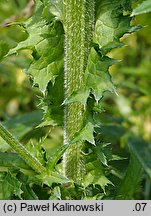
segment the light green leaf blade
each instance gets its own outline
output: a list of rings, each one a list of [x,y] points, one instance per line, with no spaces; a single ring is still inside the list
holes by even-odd
[[[100,185],[104,192],[105,194],[105,187],[110,184],[111,186],[112,184],[112,182],[104,175],[103,171],[102,166],[99,162],[100,161],[96,160],[95,161],[87,163],[86,165],[87,173],[84,177],[83,183],[84,187],[86,187],[92,184],[96,185]]]
[[[62,156],[68,147],[70,145],[62,145],[61,147],[56,150],[56,151],[49,160],[48,165],[49,166],[47,166],[49,170],[54,170],[56,165],[59,160],[59,158],[60,160]]]
[[[117,47],[119,47],[123,46],[123,42],[122,44],[119,39],[126,33],[131,31],[130,22],[131,18],[128,16],[124,16],[123,13],[125,10],[129,10],[129,5],[127,1],[122,1],[124,2],[118,1],[113,1],[108,0],[104,1],[100,1],[98,4],[95,27],[94,32],[94,37],[93,42],[99,45],[99,49],[100,48],[103,55],[105,55],[111,50]]]
[[[85,108],[87,100],[87,99],[89,96],[90,91],[88,89],[84,88],[81,88],[83,89],[79,89],[78,91],[72,93],[69,97],[64,100],[63,104],[67,105],[68,104],[76,102],[79,102],[84,105]]]
[[[45,5],[44,12],[43,10],[43,15],[46,16],[47,20],[51,20],[52,18],[53,17],[54,17],[59,20],[62,21],[63,21],[63,1],[61,0],[53,0],[47,1],[49,0],[43,0],[43,1]]]
[[[88,122],[83,129],[76,134],[75,133],[75,137],[72,139],[71,140],[71,144],[73,144],[79,141],[87,141],[92,144],[95,145],[94,134],[93,136],[94,129],[94,125],[90,122]]]
[[[107,158],[103,151],[100,150],[102,149],[96,148],[96,153],[98,157],[99,161],[100,160],[103,165],[108,166],[107,162]],[[97,152],[97,150],[98,150],[98,151]]]
[[[57,187],[54,187],[52,194],[49,198],[49,200],[61,200],[61,191],[59,186],[55,186]]]
[[[19,43],[16,47],[11,50],[8,54],[9,55],[13,54],[19,51],[24,49],[28,49],[32,51],[33,60],[29,68],[28,69],[28,73],[33,77],[34,83],[34,84],[38,84],[39,87],[42,92],[45,93],[48,84],[51,80],[53,84],[55,80],[55,79],[59,74],[63,72],[63,54],[64,50],[63,46],[64,40],[64,33],[62,25],[59,21],[55,20],[51,20],[51,25],[50,23],[48,24],[47,20],[43,18],[43,13],[44,7],[41,1],[37,1],[36,3],[36,7],[34,15],[26,22],[25,21],[24,27],[28,34],[28,36],[26,40]]]
[[[86,76],[86,84],[87,88],[91,89],[92,94],[95,96],[96,101],[99,101],[102,97],[104,93],[104,92],[108,91],[115,92],[115,88],[111,80],[111,77],[108,71],[109,66],[110,66],[116,61],[109,59],[111,58],[105,57],[101,58],[97,52],[92,48],[89,56],[88,63],[85,76]]]
[[[37,176],[37,180],[38,178],[42,183],[47,185],[50,186],[54,183],[59,183],[63,184],[71,182],[70,181],[69,179],[62,175],[57,172],[52,171],[48,171],[43,173],[42,174]]]
[[[131,15],[132,16],[139,15],[140,14],[147,13],[151,12],[151,1],[149,0],[145,0],[147,1],[144,1],[134,9]]]

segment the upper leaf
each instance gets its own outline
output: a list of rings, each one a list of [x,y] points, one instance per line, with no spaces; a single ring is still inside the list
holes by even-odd
[[[51,20],[52,18],[53,17],[61,21],[63,20],[63,1],[61,0],[43,0],[45,7],[43,13],[43,15],[48,19],[46,20]]]
[[[58,125],[62,125],[63,119],[63,108],[61,105],[63,101],[63,69],[64,65],[63,61],[64,55],[64,32],[63,27],[58,17],[62,9],[62,2],[58,0],[54,1],[43,1],[37,0],[35,3],[35,11],[32,17],[24,23],[24,28],[28,35],[27,39],[21,42],[7,54],[10,55],[20,51],[20,50],[27,49],[31,50],[32,54],[32,60],[30,65],[27,70],[28,74],[32,75],[33,81],[33,85],[37,85],[44,96],[41,101],[41,106],[44,111],[44,118],[41,126],[51,125],[55,126]],[[49,11],[52,10],[52,13]]]
[[[151,1],[149,0],[147,0],[143,2],[135,8],[132,12],[131,16],[133,16],[145,13],[151,12]]]
[[[97,11],[95,27],[94,32],[94,37],[93,41],[97,44],[98,44],[101,51],[103,55],[107,54],[109,51],[115,48],[123,46],[123,42],[122,44],[119,39],[126,33],[131,31],[130,22],[131,18],[128,16],[124,16],[123,13],[127,10],[129,10],[128,3],[127,1],[119,1],[113,0],[115,1],[106,0],[108,1],[100,1],[99,4]]]
[[[53,20],[52,16],[51,23],[46,20],[43,16],[43,13],[44,7],[40,1],[37,1],[34,15],[24,24],[24,27],[28,34],[29,35],[26,40],[21,42],[13,49],[7,54],[10,55],[19,51],[20,50],[24,49],[28,49],[32,50],[33,61],[28,69],[28,73],[32,75],[34,82],[34,84],[38,84],[39,87],[42,92],[45,93],[47,86],[50,81],[54,82],[59,73],[63,71],[63,44],[64,38],[62,24],[58,21]]]

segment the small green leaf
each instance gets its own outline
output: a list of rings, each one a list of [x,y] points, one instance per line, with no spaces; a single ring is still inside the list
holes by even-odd
[[[147,1],[144,1],[135,8],[132,13],[131,16],[133,16],[145,13],[151,12],[151,1],[149,0],[145,0]]]
[[[33,60],[29,68],[28,69],[28,73],[33,76],[34,84],[38,84],[39,87],[42,92],[45,93],[47,86],[50,81],[53,83],[60,72],[62,73],[63,69],[63,52],[64,34],[62,24],[58,21],[54,20],[50,20],[52,21],[52,23],[48,25],[47,20],[42,17],[44,7],[41,2],[42,1],[37,1],[36,3],[36,7],[34,15],[28,20],[25,22],[24,27],[28,34],[28,36],[26,40],[21,42],[7,54],[9,55],[13,54],[21,50],[26,49],[30,49],[32,52]],[[40,78],[43,77],[42,79]]]
[[[42,183],[47,185],[50,186],[54,183],[58,183],[62,184],[69,183],[70,181],[69,179],[62,175],[56,172],[50,171],[49,171],[42,173],[43,174],[37,176],[37,180],[38,178]]]
[[[128,159],[126,157],[122,157],[118,155],[112,155],[112,157],[111,161],[122,160]]]
[[[30,177],[27,176],[22,173],[18,173],[18,178],[21,183],[22,183],[22,187],[21,188],[23,192],[22,194],[22,198],[25,200],[38,200],[38,197],[37,196],[31,187],[32,187],[32,184],[29,183],[31,183],[30,181]]]
[[[37,141],[35,145],[32,141],[31,139],[29,142],[29,143],[26,144],[26,148],[32,155],[33,156],[37,159],[39,160],[39,162],[45,166],[46,165],[45,156],[45,151],[42,147],[42,146],[41,142],[37,143]]]
[[[43,61],[43,65],[44,64],[43,57],[37,61],[38,60],[36,60],[32,63],[28,70],[28,73],[32,75],[34,82],[34,84],[38,84],[40,90],[44,93],[45,93],[47,86],[50,80],[54,85],[57,76],[59,76],[56,74],[59,74],[61,69],[62,69],[63,65],[63,61],[55,61],[47,65],[47,62],[46,65],[45,63],[46,67],[41,68],[41,63],[38,61]],[[41,77],[43,74],[43,79],[41,79]]]
[[[103,171],[102,166],[98,161],[99,160],[96,160],[92,162],[86,164],[87,172],[87,173],[84,177],[83,183],[84,187],[86,187],[92,184],[99,185],[100,185],[104,192],[105,194],[105,187],[109,184],[113,185],[112,184],[112,182],[104,175]]]
[[[96,101],[99,101],[102,97],[104,92],[108,91],[115,92],[115,88],[111,80],[111,77],[108,71],[109,66],[111,66],[115,61],[110,59],[109,57],[103,57],[103,58],[92,48],[89,56],[88,63],[85,76],[86,76],[86,84],[87,88],[89,88],[94,96],[95,96]]]
[[[63,72],[58,76],[57,76],[54,84],[50,83],[49,84],[47,88],[47,93],[42,101],[41,106],[44,111],[44,118],[42,124],[39,126],[45,126],[50,125],[55,126],[57,125],[62,126],[63,124],[63,115],[64,117],[63,111],[64,113],[62,104],[64,99],[63,84],[64,86],[63,77]],[[56,96],[57,94],[57,98]]]
[[[131,27],[130,26],[130,22],[131,18],[129,16],[125,16],[123,15],[123,11],[128,10],[128,2],[124,1],[123,3],[120,1],[113,1],[107,0],[104,2],[105,1],[100,1],[98,5],[97,12],[96,18],[97,16],[97,18],[94,31],[94,38],[93,42],[99,45],[99,49],[101,49],[102,54],[105,55],[114,48],[123,46],[123,42],[122,44],[119,39],[126,33],[130,31]]]
[[[14,195],[20,198],[22,193],[21,187],[21,183],[16,179],[17,178],[13,176],[9,173],[3,173],[5,172],[1,173],[0,174],[0,200],[10,200],[13,196]]]
[[[52,158],[50,158],[48,164],[49,162],[48,167],[48,169],[51,170],[55,169],[56,163],[57,165],[58,160],[60,160],[62,156],[68,147],[70,145],[63,145],[58,149],[57,150],[52,156]]]
[[[87,99],[89,96],[90,91],[88,89],[84,88],[81,88],[83,89],[79,89],[78,91],[72,93],[69,97],[65,99],[63,104],[67,105],[68,104],[76,102],[79,102],[84,105],[85,108],[87,100]]]
[[[55,186],[57,187],[53,187],[55,188],[53,189],[51,197],[50,196],[49,200],[61,200],[61,191],[59,186]]]
[[[92,144],[95,145],[94,134],[93,136],[94,129],[94,125],[90,122],[88,122],[83,129],[76,134],[75,135],[73,139],[71,140],[71,144],[75,143],[79,141],[87,141]]]
[[[53,16],[58,19],[58,20],[63,21],[63,1],[61,0],[53,0],[47,1],[49,0],[43,0],[43,1],[45,5],[43,13],[44,17],[45,15],[48,21],[50,21],[51,20]]]
[[[106,166],[108,166],[107,163],[107,159],[104,153],[102,153],[104,152],[99,150],[99,149],[96,149],[96,152],[98,150],[98,152],[95,153],[97,153],[98,157],[98,158],[102,163],[103,164]]]

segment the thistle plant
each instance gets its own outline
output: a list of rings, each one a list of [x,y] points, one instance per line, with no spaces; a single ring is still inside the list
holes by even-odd
[[[25,161],[30,167],[36,171],[38,180],[50,187],[54,184],[65,184],[69,188],[74,185],[79,185],[83,188],[80,198],[84,198],[86,187],[90,192],[94,185],[98,185],[99,190],[105,197],[107,185],[112,187],[113,183],[108,176],[110,176],[109,163],[113,158],[109,145],[101,140],[98,132],[101,124],[98,119],[102,112],[102,100],[106,92],[116,95],[116,89],[112,81],[109,73],[109,69],[116,61],[108,56],[113,49],[122,47],[121,37],[126,33],[131,33],[137,29],[130,25],[132,18],[130,17],[131,9],[131,0],[125,0],[119,1],[113,0],[36,0],[34,14],[26,21],[20,24],[29,36],[8,52],[7,56],[15,54],[22,50],[31,50],[32,61],[27,69],[28,76],[32,76],[33,85],[37,85],[42,96],[41,101],[41,105],[43,112],[43,122],[38,126],[43,127],[48,126],[52,128],[58,127],[62,127],[64,134],[62,146],[57,152],[53,159],[47,162],[46,166],[28,152],[26,148],[20,143],[2,126],[0,126],[0,134],[6,141]],[[117,195],[119,198],[125,192],[122,185],[118,190]],[[138,172],[137,179],[140,175],[140,167],[135,160],[133,170],[137,167]],[[57,163],[62,157],[61,166],[57,167]],[[137,183],[131,191],[130,197],[132,195],[137,185]],[[129,180],[129,174],[127,174],[128,178],[124,180],[126,185]]]

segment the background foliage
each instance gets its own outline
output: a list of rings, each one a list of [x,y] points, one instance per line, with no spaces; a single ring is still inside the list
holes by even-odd
[[[139,32],[131,34],[125,34],[121,40],[126,46],[114,50],[108,53],[108,56],[117,59],[117,63],[110,68],[110,73],[117,90],[118,96],[110,93],[105,93],[100,109],[102,110],[101,114],[96,115],[95,119],[101,127],[96,128],[97,135],[96,140],[101,140],[105,145],[92,149],[92,154],[100,160],[100,167],[105,165],[105,174],[108,179],[93,179],[102,170],[98,169],[95,174],[93,167],[96,167],[98,161],[91,157],[86,158],[89,173],[85,179],[85,187],[84,189],[78,185],[74,186],[71,184],[67,191],[63,184],[67,181],[59,176],[52,176],[51,181],[46,180],[41,185],[41,177],[36,178],[33,171],[23,160],[12,151],[2,138],[0,138],[0,199],[151,199],[151,110],[151,41],[150,37],[151,31],[151,13],[146,13],[134,17],[132,21],[134,25],[140,25],[143,27]],[[21,13],[27,5],[28,0],[14,0],[8,1],[0,0],[0,59],[2,59],[0,66],[0,119],[3,123],[27,148],[31,152],[44,164],[48,161],[52,161],[57,165],[57,169],[60,170],[60,159],[65,149],[56,153],[63,141],[63,132],[60,126],[54,127],[56,123],[53,118],[49,118],[47,107],[52,98],[47,97],[42,101],[43,94],[47,80],[40,86],[41,92],[34,83],[39,79],[33,81],[26,73],[25,68],[28,68],[32,60],[31,51],[27,50],[19,51],[19,55],[13,55],[3,59],[2,58],[9,50],[14,48],[19,42],[26,39],[28,35],[21,23],[29,17],[33,11],[32,6],[27,13]],[[62,113],[55,113],[55,109],[51,110],[59,122],[62,122]],[[59,70],[62,70],[62,60],[58,59],[57,65]],[[35,63],[31,69],[32,73],[39,69]],[[58,92],[59,97],[59,102],[63,100],[62,95]],[[138,10],[134,10],[134,14],[140,13],[139,7]],[[61,26],[57,26],[58,31],[62,32]],[[53,86],[49,85],[48,91],[52,90]],[[137,7],[138,3],[134,3],[133,7]],[[56,50],[56,45],[50,48]],[[40,61],[34,52],[34,57]],[[45,115],[43,120],[42,109]],[[20,25],[14,25],[17,21]],[[46,35],[48,29],[44,29]],[[56,33],[52,31],[51,36]],[[6,154],[8,159],[5,162]],[[43,48],[39,46],[39,51]],[[53,78],[58,74],[53,74]],[[59,41],[63,39],[62,35]],[[51,101],[55,104],[56,101]]]

